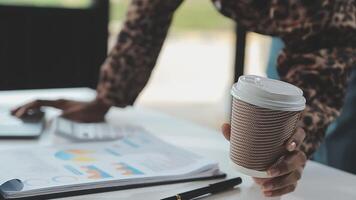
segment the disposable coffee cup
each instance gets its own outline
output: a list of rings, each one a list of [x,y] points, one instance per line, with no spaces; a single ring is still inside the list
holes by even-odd
[[[288,140],[294,133],[301,113],[305,108],[306,101],[304,97],[301,89],[291,84],[281,81],[266,78],[252,75],[246,75],[239,78],[238,82],[233,85],[231,92],[233,99],[232,103],[231,122],[230,153],[230,157],[233,165],[239,172],[253,177],[266,178],[270,177],[267,172],[268,169],[287,153],[285,145]]]

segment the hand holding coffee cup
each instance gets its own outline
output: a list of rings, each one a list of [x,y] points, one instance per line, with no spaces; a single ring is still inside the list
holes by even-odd
[[[305,137],[305,133],[303,129],[297,127],[297,130],[293,136],[286,143],[285,148],[290,152],[284,156],[276,163],[266,171],[270,174],[275,174],[270,178],[259,178],[253,177],[254,181],[262,187],[263,193],[267,196],[280,196],[294,191],[297,185],[297,183],[300,179],[302,175],[303,170],[306,163],[307,159],[304,153],[298,149],[299,146],[303,141]],[[230,124],[223,124],[222,128],[222,132],[226,139],[230,141],[231,133],[231,128]]]
[[[223,125],[223,132],[226,137],[230,139],[230,156],[236,169],[245,174],[254,177],[257,183],[262,184],[265,191],[266,196],[275,196],[287,193],[294,189],[299,178],[306,160],[304,153],[298,151],[298,147],[302,142],[305,136],[304,131],[300,128],[297,129],[297,124],[299,117],[305,106],[305,99],[301,90],[293,85],[284,82],[256,76],[242,76],[232,89],[233,101],[231,123],[231,127],[227,125]]]

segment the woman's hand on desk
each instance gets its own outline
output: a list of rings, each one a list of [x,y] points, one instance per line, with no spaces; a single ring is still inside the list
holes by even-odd
[[[110,107],[110,106],[98,100],[96,100],[89,102],[83,102],[61,99],[56,100],[38,100],[31,102],[12,110],[12,115],[13,115],[19,118],[24,118],[30,111],[41,109],[41,107],[53,107],[62,110],[63,112],[61,116],[68,119],[75,121],[82,122],[95,122],[104,121],[105,114],[106,114]]]
[[[275,166],[270,168],[268,171],[274,178],[254,178],[254,180],[257,184],[261,186],[265,196],[280,196],[288,193],[294,191],[297,185],[298,180],[301,178],[304,167],[306,163],[307,159],[306,155],[301,151],[299,149],[300,144],[302,143],[305,137],[305,133],[302,128],[298,128],[295,134],[290,138],[286,144],[286,149],[290,152],[277,162]],[[230,128],[231,128],[229,124],[224,124],[222,127],[222,131],[224,136],[228,141],[230,138]]]

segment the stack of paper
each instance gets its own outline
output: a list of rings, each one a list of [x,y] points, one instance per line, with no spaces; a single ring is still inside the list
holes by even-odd
[[[111,142],[89,143],[72,144],[64,146],[46,147],[38,147],[1,151],[0,156],[1,163],[0,168],[0,191],[5,198],[18,198],[36,196],[42,196],[50,194],[94,189],[124,186],[148,184],[163,182],[212,177],[221,175],[217,163],[162,141],[142,129],[137,129],[119,141]]]

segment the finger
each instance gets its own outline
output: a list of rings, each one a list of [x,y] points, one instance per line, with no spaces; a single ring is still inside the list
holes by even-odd
[[[40,105],[38,101],[34,101],[34,102],[29,103],[23,106],[18,108],[13,114],[15,116],[19,118],[20,118],[24,117],[29,110],[34,110],[39,109],[41,105]]]
[[[16,115],[14,114],[22,107],[18,107],[13,109],[12,108],[11,113],[12,115]]]
[[[62,117],[73,121],[80,122],[84,122],[84,120],[82,118],[79,113],[75,112],[65,112],[60,116]]]
[[[306,155],[301,151],[296,151],[292,153],[288,155],[287,155],[282,159],[275,165],[267,171],[270,176],[274,177],[281,176],[285,174],[287,174],[297,169],[305,164],[307,160]]]
[[[52,107],[63,110],[66,108],[66,104],[67,100],[64,100],[61,99],[57,100],[36,100],[25,105],[17,108],[12,111],[12,114],[17,117],[21,118],[25,116],[29,110],[34,110],[39,109],[44,106],[51,107]]]
[[[230,133],[231,126],[229,124],[225,123],[226,124],[223,124],[221,129],[224,136],[227,140],[230,140],[230,135],[231,131]]]
[[[302,175],[303,167],[299,167],[298,169],[290,173],[283,176],[277,177],[265,182],[262,186],[264,191],[269,191],[281,189],[288,186],[292,184],[295,184],[301,179]]]
[[[287,141],[286,146],[287,150],[291,152],[297,149],[303,142],[306,135],[304,129],[300,128],[297,128],[297,129],[294,135]]]
[[[270,178],[259,178],[253,177],[254,182],[259,185],[262,185],[266,182],[272,179]]]
[[[86,113],[82,111],[75,110],[73,111],[65,112],[60,116],[62,117],[73,121],[87,123],[97,122],[101,122],[105,121],[105,116],[103,115],[91,115]]]
[[[60,99],[56,100],[38,100],[38,101],[41,106],[52,107],[62,110],[65,110],[66,108],[66,107],[68,100]]]
[[[294,191],[295,190],[297,185],[296,184],[292,184],[294,185],[290,185],[285,187],[284,188],[272,191],[265,191],[264,194],[265,196],[270,197],[282,196],[283,195]]]

